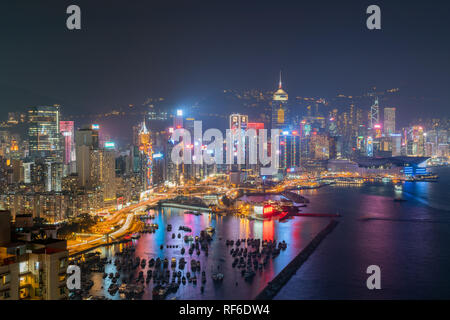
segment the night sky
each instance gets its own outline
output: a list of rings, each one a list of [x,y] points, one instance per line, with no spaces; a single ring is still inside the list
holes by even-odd
[[[131,103],[142,103],[146,97],[169,97],[180,102],[204,95],[211,91],[229,88],[242,89],[248,88],[273,89],[277,83],[278,71],[282,69],[287,90],[293,96],[333,97],[336,93],[356,94],[375,86],[385,89],[399,87],[405,95],[423,97],[422,101],[410,108],[424,108],[424,114],[448,115],[450,79],[450,5],[448,1],[279,1],[246,0],[234,1],[166,1],[50,0],[46,1],[2,0],[0,6],[1,17],[0,22],[0,109],[3,113],[53,101],[64,105],[65,113],[76,114],[87,112],[110,110],[114,106]],[[82,11],[82,31],[70,31],[66,29],[66,7],[71,4],[78,4]],[[371,4],[379,4],[382,12],[382,31],[369,31],[366,27],[366,7]]]

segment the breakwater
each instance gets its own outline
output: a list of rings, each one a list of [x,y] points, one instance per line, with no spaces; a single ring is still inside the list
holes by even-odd
[[[316,235],[313,239],[272,281],[270,281],[267,285],[255,298],[257,300],[272,300],[279,291],[288,281],[292,276],[310,256],[328,234],[332,232],[339,222],[333,219],[321,232]]]
[[[192,205],[183,204],[172,202],[164,202],[159,205],[162,207],[166,207],[183,209],[200,211],[205,212],[212,212],[212,210],[211,208],[198,206]]]
[[[306,198],[296,193],[289,191],[284,191],[280,194],[292,201],[296,203],[301,203],[305,204],[309,203],[309,199]]]

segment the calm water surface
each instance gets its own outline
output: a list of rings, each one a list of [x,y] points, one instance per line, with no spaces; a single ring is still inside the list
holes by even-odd
[[[433,183],[425,182],[405,183],[401,194],[396,193],[391,184],[371,184],[360,187],[344,187],[332,186],[301,193],[311,199],[310,206],[303,211],[314,212],[340,212],[343,216],[341,222],[279,293],[276,299],[450,299],[450,168],[441,168],[433,170],[441,176],[439,182]],[[381,267],[381,290],[368,290],[365,283],[367,278],[366,267],[373,264]],[[407,202],[395,202],[391,199],[401,196]]]

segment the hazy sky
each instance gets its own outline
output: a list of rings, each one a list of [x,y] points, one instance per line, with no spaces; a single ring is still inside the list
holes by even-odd
[[[226,88],[254,88],[271,89],[276,85],[278,70],[282,69],[287,89],[291,95],[316,96],[332,96],[338,92],[357,93],[373,85],[384,88],[399,87],[407,94],[427,97],[422,107],[428,111],[445,114],[450,98],[450,64],[449,60],[450,6],[448,1],[316,1],[248,0],[230,1],[162,0],[94,1],[64,0],[32,1],[2,0],[0,6],[1,17],[0,22],[0,111],[5,111],[53,101],[64,104],[74,114],[96,110],[107,110],[116,105],[142,102],[147,96],[167,96],[181,100],[206,94],[210,91]],[[82,12],[82,31],[70,31],[66,29],[66,7],[71,4],[80,5]],[[382,12],[382,31],[369,31],[366,27],[366,7],[371,4],[379,4]]]

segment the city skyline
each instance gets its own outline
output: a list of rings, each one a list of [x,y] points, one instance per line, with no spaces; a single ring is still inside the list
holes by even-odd
[[[449,2],[405,1],[310,1],[152,1],[2,1],[0,28],[7,31],[2,39],[0,89],[0,300],[197,300],[258,300],[259,311],[250,303],[201,308],[198,316],[234,309],[254,314],[277,316],[270,300],[450,299],[450,255],[445,244],[450,242],[450,90]],[[167,315],[196,315],[186,306],[165,310]]]
[[[122,16],[120,4],[112,3],[105,7],[80,0],[84,18],[82,30],[70,32],[61,22],[65,20],[65,3],[61,2],[51,8],[34,3],[13,5],[8,7],[9,16],[3,21],[15,30],[4,40],[11,45],[2,53],[3,61],[9,61],[0,80],[0,92],[4,99],[0,103],[0,108],[5,111],[11,108],[20,110],[36,103],[64,105],[75,114],[97,110],[104,113],[116,105],[140,104],[148,97],[168,97],[176,105],[191,104],[211,93],[230,88],[273,88],[279,69],[283,70],[287,90],[296,96],[331,97],[340,94],[355,95],[372,87],[399,88],[409,99],[404,98],[396,107],[405,114],[420,116],[424,108],[433,109],[437,115],[443,115],[450,98],[447,93],[449,64],[445,57],[449,49],[446,41],[441,41],[450,26],[443,13],[448,11],[448,3],[418,5],[408,0],[406,10],[402,10],[407,2],[382,3],[383,29],[371,32],[365,28],[365,3],[339,4],[325,1],[315,4],[293,3],[287,2],[273,9],[269,2],[230,3],[226,6],[218,3],[197,2],[176,5],[183,14],[176,10],[170,13],[168,5],[142,4],[130,4]],[[11,48],[17,48],[22,55],[21,59],[15,60]],[[127,34],[132,34],[122,46],[116,46]],[[59,43],[62,50],[50,50],[51,46]],[[239,54],[229,51],[226,47],[239,48]],[[111,17],[121,17],[116,23],[109,21]],[[210,30],[204,27],[209,23],[215,26]],[[21,28],[13,28],[20,20]],[[247,19],[251,19],[253,26],[248,26]],[[428,32],[433,32],[434,37],[427,37]],[[22,19],[7,20],[17,16]]]

